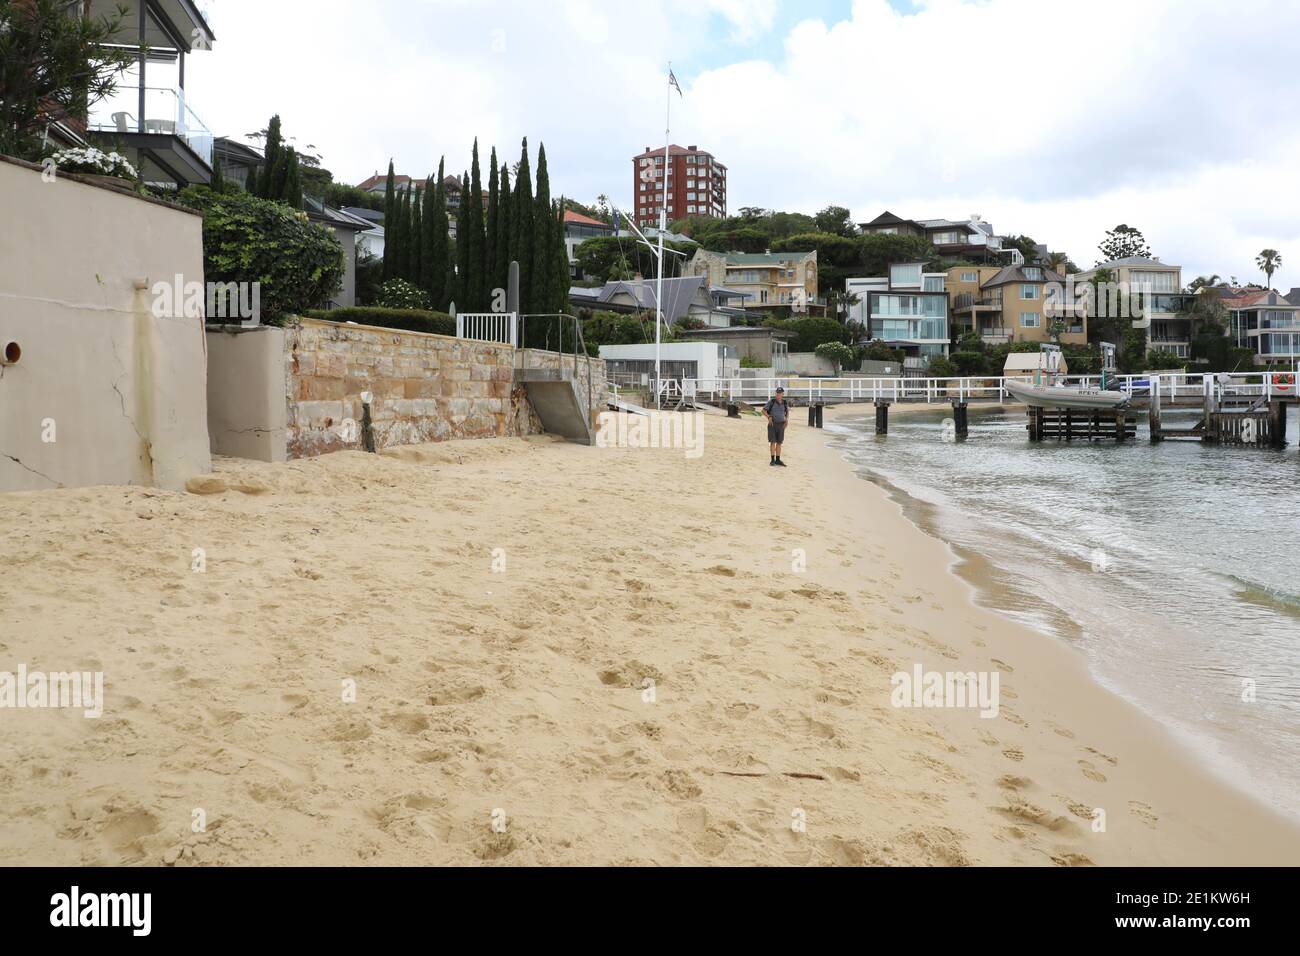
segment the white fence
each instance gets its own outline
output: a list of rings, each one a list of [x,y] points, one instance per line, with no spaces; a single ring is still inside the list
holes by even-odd
[[[517,313],[457,313],[456,318],[456,337],[502,343],[514,347],[518,347],[518,330]]]
[[[731,378],[683,380],[698,395],[724,401],[760,401],[771,397],[779,385],[785,389],[787,397],[811,402],[900,401],[1007,401],[1006,377],[964,377],[934,378],[892,377],[876,378],[856,377],[822,378],[785,376],[764,378]],[[1163,403],[1176,400],[1201,401],[1209,388],[1219,397],[1295,399],[1300,381],[1300,367],[1290,372],[1256,372],[1221,374],[1172,374],[1111,376],[1107,386],[1137,399],[1147,399],[1156,389]],[[1102,383],[1099,375],[1065,376],[1065,384],[1100,387]],[[1014,376],[1019,381],[1032,380],[1032,376]]]

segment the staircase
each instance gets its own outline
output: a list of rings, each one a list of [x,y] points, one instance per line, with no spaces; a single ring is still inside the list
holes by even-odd
[[[589,445],[594,444],[594,434],[591,426],[587,398],[572,369],[516,368],[514,372],[514,383],[524,385],[529,400],[539,417],[546,432],[560,435],[573,442]]]

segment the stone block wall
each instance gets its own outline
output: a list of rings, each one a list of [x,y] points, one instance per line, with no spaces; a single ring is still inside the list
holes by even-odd
[[[555,367],[563,358],[553,353],[527,350],[521,354],[508,345],[304,318],[300,325],[284,330],[287,457],[308,457],[346,448],[361,449],[362,392],[371,392],[372,427],[376,448],[460,438],[516,436],[541,432],[540,424],[528,405],[525,388],[513,385],[514,364],[527,361],[531,367]],[[603,361],[592,359],[593,421],[605,402]],[[586,361],[578,360],[584,397],[586,393]]]

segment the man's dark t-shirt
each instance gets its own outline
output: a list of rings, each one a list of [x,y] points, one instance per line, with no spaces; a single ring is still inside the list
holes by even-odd
[[[788,405],[786,399],[781,399],[771,398],[764,408],[766,412],[771,418],[773,423],[779,425],[785,424],[788,416]]]

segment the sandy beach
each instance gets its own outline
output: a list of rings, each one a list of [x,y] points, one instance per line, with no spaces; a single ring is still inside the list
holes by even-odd
[[[69,709],[0,709],[0,849],[11,864],[798,864],[1044,865],[1279,864],[1300,860],[1300,830],[1250,797],[1213,777],[1156,724],[1092,681],[1071,648],[975,606],[946,546],[915,528],[880,488],[861,479],[796,412],[783,469],[767,467],[762,419],[705,418],[702,456],[671,449],[589,448],[543,438],[447,442],[373,456],[352,451],[276,465],[223,458],[186,493],[116,486],[2,495],[7,525],[0,542],[0,671],[103,671],[104,714],[95,720]],[[922,670],[998,673],[1001,705],[992,719],[969,707],[893,707],[891,676]]]

